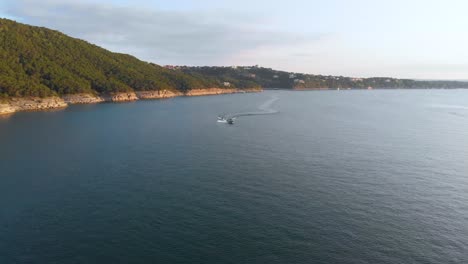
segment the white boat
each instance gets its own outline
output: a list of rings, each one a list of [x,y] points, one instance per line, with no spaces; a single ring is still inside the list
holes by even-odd
[[[230,124],[234,124],[234,119],[232,118],[227,118],[224,116],[218,116],[218,118],[217,122]]]

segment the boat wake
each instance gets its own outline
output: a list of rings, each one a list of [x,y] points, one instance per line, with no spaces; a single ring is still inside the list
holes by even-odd
[[[468,108],[468,106],[458,105],[437,104],[436,104],[432,105],[430,105],[430,107],[450,111],[449,114],[460,117],[466,117]]]
[[[435,104],[430,106],[433,108],[435,108],[450,109],[467,110],[468,110],[468,106],[456,105],[439,104]]]
[[[251,112],[231,113],[233,114],[220,115],[218,118],[218,122],[225,123],[229,123],[229,120],[234,120],[240,117],[250,116],[263,115],[267,115],[279,113],[280,112],[276,110],[271,108],[274,103],[279,99],[277,95],[273,95],[270,99],[260,105],[258,108],[260,111]]]

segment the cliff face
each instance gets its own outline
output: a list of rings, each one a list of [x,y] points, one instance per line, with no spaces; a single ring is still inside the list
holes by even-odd
[[[114,102],[122,102],[133,101],[138,100],[138,99],[137,95],[133,92],[130,92],[126,93],[119,93],[107,95],[102,96],[102,98],[105,100],[103,101]]]
[[[146,91],[123,93],[118,93],[110,95],[97,96],[90,94],[80,94],[66,95],[61,98],[57,97],[39,98],[12,98],[5,102],[0,102],[0,114],[8,114],[20,111],[45,110],[48,109],[62,108],[66,107],[70,104],[88,104],[106,102],[121,102],[150,99],[159,99],[176,97],[181,96],[195,96],[212,95],[238,93],[249,92],[262,92],[261,88],[245,89],[246,90],[234,89],[211,88],[207,89],[196,89],[190,90],[185,93],[167,90],[153,91]]]
[[[15,109],[16,108],[13,108],[10,104],[6,103],[0,103],[0,115],[3,114],[10,114],[16,112]]]
[[[196,89],[190,90],[185,93],[186,96],[193,96],[210,95],[225,94],[232,93],[236,93],[241,91],[237,89],[229,89],[213,88],[209,88],[207,89]]]
[[[229,94],[234,93],[253,92],[260,92],[264,90],[260,88],[241,89],[229,88],[231,89],[215,88],[208,88],[206,89],[194,89],[190,90],[185,93],[186,96],[197,96],[208,95]]]
[[[138,98],[143,100],[146,99],[157,99],[170,98],[179,96],[183,96],[183,93],[177,91],[161,90],[159,91],[144,91],[136,92],[136,94]]]
[[[46,110],[50,109],[63,108],[69,105],[62,99],[58,97],[38,98],[30,97],[32,98],[11,98],[8,102],[0,104],[0,114],[7,114],[16,112],[21,111]]]
[[[66,95],[62,97],[66,103],[71,104],[88,104],[105,102],[104,98],[97,96],[89,94],[75,94],[71,95]]]
[[[125,93],[120,93],[109,95],[98,96],[90,94],[80,94],[66,95],[62,97],[66,103],[71,104],[86,104],[106,102],[120,102],[149,99],[157,99],[170,98],[178,96],[183,96],[183,93],[179,92],[175,92],[167,90],[163,90],[159,91],[144,91]]]

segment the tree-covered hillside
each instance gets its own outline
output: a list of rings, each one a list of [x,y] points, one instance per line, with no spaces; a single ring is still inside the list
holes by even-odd
[[[251,84],[256,84],[265,88],[280,88],[291,89],[295,88],[299,89],[303,88],[316,89],[336,89],[341,88],[364,89],[372,88],[385,89],[409,89],[440,88],[468,88],[468,82],[450,81],[419,81],[407,79],[400,79],[380,77],[381,78],[355,78],[340,76],[330,76],[306,74],[281,71],[255,66],[235,66],[233,67],[179,67],[180,70],[188,74],[202,74],[206,76],[221,77],[224,79],[234,79],[243,80],[244,83]]]
[[[190,76],[181,72],[172,71],[159,66],[141,61],[129,55],[113,53],[84,41],[69,37],[59,32],[44,28],[29,26],[5,19],[0,19],[0,96],[43,96],[79,93],[108,93],[138,90],[157,90],[162,89],[175,90],[185,90],[195,88],[220,87],[220,82],[213,78],[206,78],[199,76]]]

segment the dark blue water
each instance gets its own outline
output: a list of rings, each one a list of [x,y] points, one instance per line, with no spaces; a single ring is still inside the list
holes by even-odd
[[[421,90],[396,91],[342,91],[298,92],[272,91],[259,94],[245,94],[112,104],[74,106],[62,111],[21,113],[0,120],[0,263],[338,263],[468,263],[468,91]],[[272,106],[278,114],[239,117],[233,126],[215,122],[219,113],[254,112],[274,96],[279,97]]]

